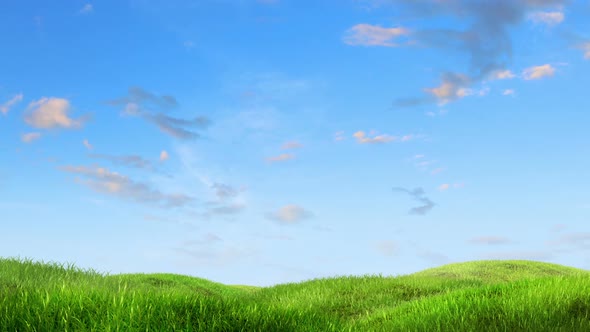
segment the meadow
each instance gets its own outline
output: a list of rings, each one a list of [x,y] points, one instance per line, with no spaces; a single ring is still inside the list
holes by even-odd
[[[450,264],[403,276],[385,277],[380,275],[344,276],[262,287],[223,284],[195,277],[170,274],[102,274],[92,270],[84,271],[75,267],[15,258],[0,258],[0,331],[158,331],[429,331],[590,331],[590,271],[541,262],[517,260],[489,260]]]

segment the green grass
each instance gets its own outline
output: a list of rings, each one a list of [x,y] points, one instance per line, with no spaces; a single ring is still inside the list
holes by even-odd
[[[0,331],[214,331],[512,331],[590,331],[590,271],[534,261],[480,261],[452,264],[404,276],[386,277],[371,275],[317,279],[268,287],[226,285],[199,278],[170,274],[139,274],[103,275],[92,270],[83,271],[70,265],[47,264],[11,258],[0,258]]]

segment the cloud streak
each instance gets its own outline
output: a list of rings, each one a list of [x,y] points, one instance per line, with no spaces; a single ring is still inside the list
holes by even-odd
[[[411,191],[407,189],[399,187],[394,187],[393,190],[395,192],[403,192],[407,193],[415,199],[423,204],[419,206],[409,209],[409,214],[416,215],[423,215],[429,212],[436,204],[426,197],[423,197],[424,193],[423,189],[419,187]]]
[[[0,112],[6,115],[11,107],[15,105],[23,99],[23,95],[22,93],[16,95],[8,101],[1,105],[0,106]]]
[[[164,194],[144,183],[134,181],[116,172],[112,172],[105,168],[99,167],[72,166],[71,165],[57,167],[60,171],[84,176],[86,179],[75,178],[75,182],[86,186],[92,190],[99,193],[129,199],[152,206],[159,203],[161,208],[171,208],[184,206],[195,201],[192,197],[179,193],[169,194]]]
[[[114,156],[103,154],[89,154],[88,156],[91,158],[103,159],[112,162],[113,164],[120,165],[128,167],[143,169],[151,169],[152,167],[151,162],[145,159],[144,160],[141,156],[135,155]]]
[[[167,95],[158,96],[139,87],[130,87],[128,91],[128,96],[108,101],[105,103],[111,106],[124,106],[123,115],[130,116],[140,116],[145,120],[155,125],[164,133],[181,140],[192,140],[200,137],[200,135],[189,129],[206,129],[210,124],[210,120],[204,116],[198,116],[188,120],[163,114],[162,112],[154,113],[148,111],[154,107],[161,110],[166,111],[176,108],[179,104],[173,96]]]

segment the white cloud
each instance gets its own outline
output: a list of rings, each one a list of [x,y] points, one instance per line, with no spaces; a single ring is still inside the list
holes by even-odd
[[[514,75],[510,70],[499,70],[492,72],[491,77],[492,79],[499,80],[510,79],[516,77],[515,73]]]
[[[525,80],[531,80],[540,79],[544,77],[551,76],[553,76],[555,72],[555,69],[549,64],[539,66],[535,66],[527,68],[523,71],[523,76]]]
[[[502,94],[505,95],[514,95],[515,93],[516,92],[512,89],[505,89]]]
[[[83,142],[84,146],[89,150],[92,150],[93,148],[93,146],[88,142],[89,141],[85,139]]]
[[[82,119],[76,120],[69,118],[67,114],[70,108],[70,104],[68,100],[60,98],[53,98],[55,97],[48,98],[44,97],[39,100],[31,102],[27,109],[28,114],[25,117],[25,122],[30,125],[37,128],[50,128],[54,127],[75,128],[80,128],[84,122]]]
[[[410,33],[408,29],[402,28],[384,28],[367,24],[358,24],[347,30],[347,35],[343,39],[344,43],[351,45],[380,46],[384,46],[393,47],[398,45],[389,41],[390,40],[402,36],[407,35]]]
[[[336,141],[340,141],[345,139],[344,135],[344,131],[339,131],[335,133],[335,135],[334,140]]]
[[[21,93],[16,95],[8,101],[0,106],[0,112],[4,114],[7,114],[10,108],[17,103],[23,100],[23,94]]]
[[[162,152],[161,150],[160,157],[160,161],[164,161],[168,159],[169,159],[169,153],[168,155],[167,151],[163,150]]]
[[[37,132],[32,132],[30,133],[29,133],[22,135],[21,140],[26,143],[29,143],[41,137],[41,134]]]
[[[529,15],[529,20],[530,20],[536,23],[543,23],[547,25],[552,26],[560,23],[564,20],[565,16],[562,12],[535,12]]]
[[[93,5],[91,4],[85,4],[81,10],[78,12],[82,14],[87,14],[92,12],[93,10]]]

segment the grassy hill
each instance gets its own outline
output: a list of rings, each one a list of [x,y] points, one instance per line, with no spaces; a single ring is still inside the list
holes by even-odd
[[[590,271],[541,262],[514,260],[491,260],[450,264],[408,275],[393,277],[369,275],[325,278],[266,287],[222,284],[200,278],[171,274],[134,274],[104,275],[93,270],[83,271],[73,267],[0,257],[0,331],[364,331],[590,331]]]

